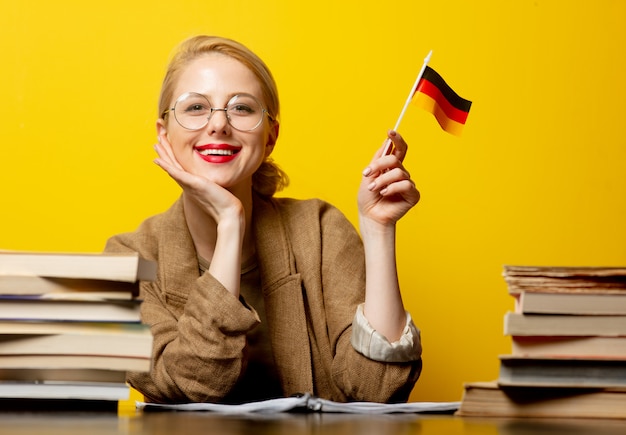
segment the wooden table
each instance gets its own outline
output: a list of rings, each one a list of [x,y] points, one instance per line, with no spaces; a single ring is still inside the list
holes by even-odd
[[[140,412],[121,414],[114,412],[74,411],[61,411],[5,410],[0,412],[0,435],[111,435],[115,434],[138,435],[248,435],[317,435],[321,434],[354,435],[362,434],[367,435],[451,435],[466,434],[517,435],[578,434],[609,435],[626,434],[626,421],[608,420],[495,419],[461,418],[448,415],[419,415],[415,414],[369,415],[324,414],[317,413],[234,416],[227,416],[201,412]]]

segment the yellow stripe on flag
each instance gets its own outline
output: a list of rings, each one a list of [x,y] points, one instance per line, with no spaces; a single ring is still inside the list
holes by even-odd
[[[434,115],[443,130],[453,135],[460,136],[464,125],[447,117],[444,111],[440,107],[435,100],[426,94],[419,92],[412,98],[412,103]]]

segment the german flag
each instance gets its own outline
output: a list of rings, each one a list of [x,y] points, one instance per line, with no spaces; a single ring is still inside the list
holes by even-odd
[[[426,66],[419,83],[412,98],[412,103],[433,114],[444,131],[459,136],[466,121],[472,102],[462,98],[451,89],[440,75],[432,68]]]

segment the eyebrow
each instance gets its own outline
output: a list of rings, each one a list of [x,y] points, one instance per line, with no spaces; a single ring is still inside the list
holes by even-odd
[[[241,95],[250,96],[262,102],[262,97],[253,94],[248,92],[239,91],[237,92],[230,93],[226,95],[227,101],[229,101],[236,96]],[[204,92],[192,91],[187,91],[180,94],[175,101],[183,95],[192,93],[204,96],[207,100],[211,101],[211,97],[205,93]]]

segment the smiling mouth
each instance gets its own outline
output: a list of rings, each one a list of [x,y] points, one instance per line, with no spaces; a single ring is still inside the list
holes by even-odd
[[[240,151],[239,150],[229,149],[197,149],[198,153],[204,156],[209,156],[213,155],[218,156],[231,156],[236,154]]]

